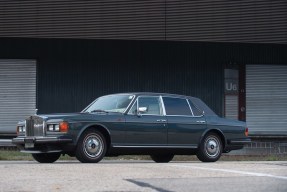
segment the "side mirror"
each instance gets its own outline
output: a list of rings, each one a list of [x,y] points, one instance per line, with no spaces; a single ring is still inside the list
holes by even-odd
[[[147,107],[139,107],[137,111],[137,115],[140,116],[141,116],[142,113],[146,113],[147,111]]]

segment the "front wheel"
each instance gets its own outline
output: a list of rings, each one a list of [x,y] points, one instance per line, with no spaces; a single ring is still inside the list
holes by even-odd
[[[40,163],[52,163],[58,160],[61,154],[59,153],[42,153],[38,154],[32,154],[33,158]]]
[[[201,143],[197,155],[198,159],[203,162],[214,162],[218,160],[221,156],[222,152],[222,142],[220,138],[217,134],[213,133],[208,133],[204,138]]]
[[[98,131],[90,129],[83,133],[79,140],[76,151],[76,157],[80,162],[85,163],[96,163],[102,160],[105,155],[107,148],[106,140],[104,136]]]
[[[172,154],[164,154],[160,155],[150,155],[152,160],[156,162],[157,163],[167,163],[169,162],[173,159],[174,155]]]

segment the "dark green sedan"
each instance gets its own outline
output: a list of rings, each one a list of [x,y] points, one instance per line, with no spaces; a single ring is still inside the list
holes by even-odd
[[[232,150],[242,149],[245,143],[249,143],[248,132],[245,122],[230,120],[218,117],[211,109],[198,98],[180,95],[157,93],[124,93],[103,96],[98,98],[80,113],[37,115],[28,117],[26,120],[18,123],[17,128],[18,137],[14,138],[13,141],[21,151],[31,153],[34,159],[41,163],[51,163],[57,160],[61,154],[67,154],[71,156],[75,156],[78,160],[84,163],[97,163],[105,156],[130,155],[150,155],[155,162],[162,163],[171,161],[175,155],[197,155],[198,159],[204,162],[214,162],[218,160],[222,153],[226,153]]]

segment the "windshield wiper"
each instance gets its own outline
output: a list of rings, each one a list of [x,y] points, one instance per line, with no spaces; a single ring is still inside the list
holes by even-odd
[[[109,112],[104,110],[98,109],[94,110],[93,109],[90,113],[98,112],[109,113]]]

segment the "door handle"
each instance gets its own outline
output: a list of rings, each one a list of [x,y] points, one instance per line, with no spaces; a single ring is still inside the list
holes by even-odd
[[[159,119],[155,121],[159,122],[166,122],[166,120],[164,119]]]
[[[205,121],[195,121],[198,123],[205,123]]]

